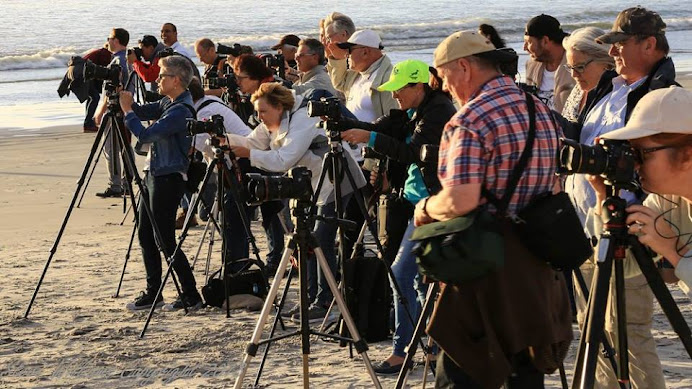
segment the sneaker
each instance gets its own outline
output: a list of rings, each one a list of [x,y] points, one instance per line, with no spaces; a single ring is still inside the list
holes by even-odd
[[[194,295],[190,297],[183,294],[182,301],[180,297],[179,297],[172,303],[164,305],[162,309],[164,311],[173,311],[180,310],[184,308],[183,299],[189,311],[197,310],[203,306],[202,300],[198,293]]]
[[[126,307],[129,310],[134,311],[143,310],[147,310],[151,309],[154,299],[156,295],[156,292],[145,292],[143,291],[134,301],[127,304]],[[155,305],[157,308],[164,304],[163,297],[159,295],[159,299],[156,301]]]
[[[308,309],[308,319],[310,323],[321,322],[324,318],[327,312],[327,308],[322,307],[317,305],[311,305]],[[300,323],[300,311],[297,311],[291,318],[292,322]]]
[[[284,306],[282,310],[281,315],[283,317],[290,318],[299,312],[300,308],[300,304],[295,304],[293,307],[288,310],[285,310],[286,307]]]
[[[83,133],[94,133],[98,131],[98,128],[95,126],[84,126],[83,129]]]
[[[122,197],[123,195],[123,191],[121,190],[115,190],[109,187],[105,191],[96,193],[97,198],[98,197],[104,198],[115,197]]]
[[[175,228],[178,229],[182,229],[184,225],[186,217],[187,217],[187,212],[185,211],[181,211],[178,215],[175,222]],[[189,222],[189,226],[191,227],[195,227],[199,224],[194,214],[190,218]]]
[[[395,365],[390,365],[388,361],[384,361],[372,365],[373,369],[376,374],[385,375],[398,375],[403,365],[403,363]]]

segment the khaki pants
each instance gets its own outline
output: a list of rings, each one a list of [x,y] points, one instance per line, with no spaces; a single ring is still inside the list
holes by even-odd
[[[653,294],[642,273],[633,277],[625,279],[625,295],[627,312],[627,327],[630,375],[632,388],[665,388],[665,384],[662,369],[651,330],[653,311]],[[617,353],[617,323],[614,297],[615,280],[614,271],[610,281],[610,290],[606,307],[604,332],[611,346]],[[596,376],[596,388],[619,388],[616,376],[608,359],[599,352]],[[587,307],[583,294],[575,278],[574,282],[575,298],[579,325],[582,330]],[[591,283],[596,265],[592,257],[579,268],[587,285],[591,289]],[[625,261],[625,267],[636,265],[636,261],[628,249]]]

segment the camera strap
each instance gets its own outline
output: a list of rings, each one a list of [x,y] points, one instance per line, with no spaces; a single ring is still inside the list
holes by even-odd
[[[529,123],[529,130],[528,135],[524,149],[517,164],[512,171],[507,183],[507,187],[504,196],[499,200],[494,194],[490,192],[483,186],[480,193],[492,204],[497,208],[497,216],[505,215],[510,202],[519,180],[522,176],[532,152],[534,142],[536,134],[535,104],[531,95],[525,91],[523,91],[526,98],[526,103],[528,107]]]

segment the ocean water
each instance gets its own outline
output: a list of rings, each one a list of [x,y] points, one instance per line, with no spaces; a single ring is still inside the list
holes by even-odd
[[[520,55],[520,70],[527,57],[521,48],[524,25],[532,17],[541,13],[551,14],[560,20],[566,32],[586,25],[609,29],[618,12],[634,4],[627,1],[613,0],[609,1],[557,0],[550,1],[502,0],[487,2],[460,0],[425,1],[405,0],[352,0],[348,2],[330,0],[283,2],[263,0],[250,0],[186,2],[122,0],[116,3],[81,0],[0,0],[0,122],[0,137],[32,134],[26,130],[66,124],[81,124],[84,107],[72,96],[59,99],[56,91],[70,57],[102,45],[113,27],[122,27],[130,31],[131,46],[144,34],[158,35],[162,23],[171,22],[177,25],[179,41],[190,49],[197,38],[204,37],[226,44],[239,43],[252,46],[257,52],[267,51],[284,34],[293,33],[303,37],[318,37],[318,20],[332,11],[342,12],[352,17],[358,28],[370,28],[380,32],[386,52],[394,62],[415,57],[430,63],[435,46],[450,33],[463,29],[476,29],[481,22],[494,25],[505,39]],[[672,49],[671,54],[679,70],[692,72],[692,8],[689,1],[660,0],[637,3],[661,14],[668,26],[667,33]]]

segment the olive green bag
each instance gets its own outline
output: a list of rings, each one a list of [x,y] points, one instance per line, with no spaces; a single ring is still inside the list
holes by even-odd
[[[499,220],[484,209],[478,209],[469,214],[445,221],[429,223],[415,228],[410,239],[417,242],[413,249],[419,269],[421,274],[438,281],[453,284],[462,284],[481,277],[500,268],[504,265],[504,241]]]

